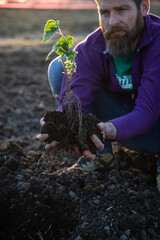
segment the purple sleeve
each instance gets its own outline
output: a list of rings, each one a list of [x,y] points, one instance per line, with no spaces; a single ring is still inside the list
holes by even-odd
[[[76,57],[77,69],[75,78],[72,80],[71,84],[71,88],[74,93],[77,94],[80,99],[81,99],[82,107],[83,114],[86,114],[88,111],[88,107],[93,100],[96,92],[99,88],[101,79],[101,72],[103,71],[102,67],[103,65],[101,62],[100,55],[94,50],[89,47],[85,43],[81,43],[79,47],[76,50],[78,51],[78,55]],[[61,106],[63,97],[65,96],[66,88],[66,81],[65,76],[62,81],[61,91],[60,96],[60,105],[58,109],[59,110],[61,111],[62,107]],[[97,63],[98,61],[98,65],[97,67]]]
[[[110,120],[115,126],[117,130],[117,141],[125,140],[136,136],[144,133],[150,130],[152,126],[156,123],[160,115],[160,58],[160,39],[157,39],[156,44],[154,42],[150,48],[144,55],[142,59],[143,63],[143,73],[141,77],[141,84],[138,90],[138,96],[136,100],[136,104],[134,110],[130,113],[121,117]]]

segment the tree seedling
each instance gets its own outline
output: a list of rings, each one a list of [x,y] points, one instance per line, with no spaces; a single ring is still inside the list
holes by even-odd
[[[56,149],[59,150],[66,150],[64,151],[73,150],[77,147],[82,155],[84,150],[89,149],[92,153],[96,153],[96,148],[91,140],[90,136],[95,133],[103,142],[103,136],[99,130],[96,124],[101,121],[91,114],[82,115],[81,102],[79,98],[71,89],[70,85],[72,81],[76,75],[76,64],[75,60],[77,53],[75,50],[72,50],[73,43],[73,39],[70,35],[64,36],[61,30],[59,25],[59,21],[48,20],[44,28],[44,33],[42,42],[44,43],[48,41],[56,34],[60,36],[59,41],[55,42],[52,48],[47,57],[47,59],[51,56],[53,52],[57,53],[60,57],[60,61],[61,61],[66,79],[66,94],[62,102],[62,112],[54,111],[47,111],[44,116],[45,125],[41,129],[41,133],[47,133],[49,136],[46,141],[49,143],[53,141],[57,141]]]
[[[73,39],[70,35],[64,36],[61,29],[59,25],[59,20],[54,21],[56,20],[49,19],[51,20],[48,20],[44,28],[44,33],[42,43],[44,43],[48,41],[56,34],[60,36],[59,40],[53,45],[52,49],[47,56],[47,59],[51,56],[53,52],[57,53],[60,57],[60,60],[62,63],[63,68],[66,79],[66,97],[64,98],[63,105],[66,101],[67,102],[68,114],[69,116],[71,112],[72,113],[73,108],[77,107],[77,110],[79,118],[79,136],[81,135],[80,132],[81,132],[82,124],[82,119],[81,102],[79,98],[71,89],[70,84],[76,73],[76,65],[75,58],[78,52],[75,52],[77,51],[71,49],[73,45]],[[65,62],[64,60],[64,55],[66,58]]]

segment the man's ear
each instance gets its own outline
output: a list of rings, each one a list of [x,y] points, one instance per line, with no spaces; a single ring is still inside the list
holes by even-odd
[[[141,13],[143,17],[147,15],[149,11],[150,7],[150,3],[149,0],[142,0],[140,8]]]

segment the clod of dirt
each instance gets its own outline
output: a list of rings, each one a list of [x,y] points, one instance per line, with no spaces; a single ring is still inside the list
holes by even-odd
[[[89,113],[86,115],[82,115],[82,128],[80,134],[79,133],[79,116],[76,112],[76,108],[74,107],[72,108],[72,112],[68,112],[67,106],[63,106],[63,110],[62,112],[54,111],[47,111],[43,116],[45,124],[41,129],[41,134],[46,133],[50,136],[47,140],[47,143],[50,143],[52,141],[57,141],[58,143],[56,147],[56,149],[61,150],[59,149],[66,151],[70,149],[70,150],[74,150],[75,147],[78,147],[81,153],[85,150],[89,149],[92,153],[96,154],[96,146],[95,146],[90,138],[92,134],[96,134],[103,143],[103,136],[99,129],[98,129],[97,125],[100,121],[96,116]]]

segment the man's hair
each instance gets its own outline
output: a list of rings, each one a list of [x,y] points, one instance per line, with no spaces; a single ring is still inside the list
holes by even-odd
[[[140,10],[140,7],[142,0],[133,0],[131,1],[135,2],[136,5],[138,10]],[[98,0],[95,0],[95,1],[98,6]]]

